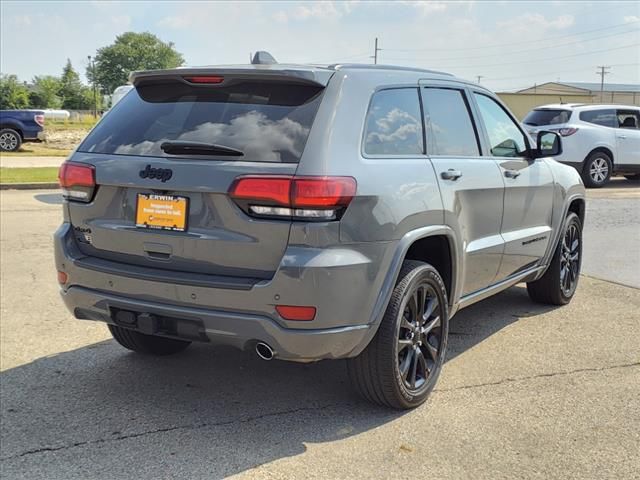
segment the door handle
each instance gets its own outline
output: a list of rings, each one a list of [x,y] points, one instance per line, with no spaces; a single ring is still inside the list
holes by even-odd
[[[504,172],[504,176],[508,178],[512,178],[514,179],[520,176],[521,172],[516,170],[505,170]]]
[[[462,176],[462,172],[453,169],[449,169],[449,170],[441,172],[441,178],[445,180],[451,180],[455,181],[456,180]]]
[[[622,139],[626,139],[627,138],[626,135],[618,135],[618,138]]]

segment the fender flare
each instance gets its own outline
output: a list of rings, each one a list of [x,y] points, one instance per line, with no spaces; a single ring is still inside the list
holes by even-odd
[[[414,242],[424,238],[443,235],[447,237],[450,246],[452,271],[451,278],[451,292],[448,299],[450,312],[459,299],[459,283],[461,263],[460,258],[461,252],[458,246],[454,230],[445,225],[433,225],[416,229],[406,233],[398,242],[389,267],[372,312],[368,333],[357,349],[352,352],[350,356],[356,356],[364,350],[376,334],[388,305],[405,257],[409,249]]]

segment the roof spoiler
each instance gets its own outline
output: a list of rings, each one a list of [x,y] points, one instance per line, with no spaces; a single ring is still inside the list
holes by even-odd
[[[228,81],[255,80],[261,80],[313,86],[325,87],[334,71],[311,70],[284,68],[266,68],[257,66],[247,68],[217,67],[182,68],[167,70],[139,71],[130,73],[129,80],[136,88],[142,84],[155,83],[161,83],[168,80],[192,84],[187,79],[188,77],[203,76],[218,76],[224,78],[224,82],[216,82],[221,86],[228,85]]]

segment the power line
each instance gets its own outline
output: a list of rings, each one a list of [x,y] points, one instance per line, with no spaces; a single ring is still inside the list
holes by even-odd
[[[436,48],[413,49],[395,49],[387,48],[386,51],[394,51],[417,52],[422,51],[426,52],[431,51],[457,51],[476,50],[490,48],[506,47],[516,45],[520,45],[541,42],[554,41],[557,39],[564,38],[612,29],[615,28],[632,25],[640,21],[636,20],[635,21],[622,23],[585,31],[555,36],[550,36],[542,39],[496,44],[491,44],[483,46],[454,48],[442,48],[434,49]]]
[[[636,43],[613,48],[597,50],[587,52],[583,52],[569,55],[550,57],[534,60],[527,60],[515,62],[508,62],[508,64],[503,63],[491,64],[468,65],[450,66],[439,67],[441,68],[450,69],[474,69],[492,67],[501,67],[506,65],[531,64],[542,61],[546,62],[550,60],[562,59],[595,54],[600,53],[624,49],[627,48],[636,47],[640,46],[640,43]]]
[[[431,58],[407,57],[402,60],[427,60],[431,61],[454,60],[461,60],[496,57],[502,57],[508,55],[521,54],[547,50],[551,47],[538,47],[538,48],[519,50],[483,55],[475,55],[471,57],[467,56],[463,57]],[[608,35],[602,35],[597,37],[570,42],[562,44],[553,45],[553,49],[561,47],[579,44],[590,41],[600,40],[606,38],[632,33],[638,33],[638,29],[636,29],[626,31],[613,33]],[[394,57],[400,60],[400,57]]]
[[[574,73],[586,71],[591,69],[593,67],[585,67],[587,68],[558,71],[557,70],[546,72],[536,72],[536,75],[554,75],[558,73]],[[508,80],[518,79],[525,78],[531,78],[531,73],[526,75],[493,78],[494,77],[487,77],[487,80],[495,81]],[[640,66],[640,63],[636,63],[614,64],[609,66],[615,67]]]

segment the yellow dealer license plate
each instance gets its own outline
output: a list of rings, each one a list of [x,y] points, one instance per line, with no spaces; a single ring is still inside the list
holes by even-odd
[[[137,194],[136,219],[136,227],[154,229],[176,231],[186,231],[187,227],[188,207],[188,198],[179,196],[151,194]]]

